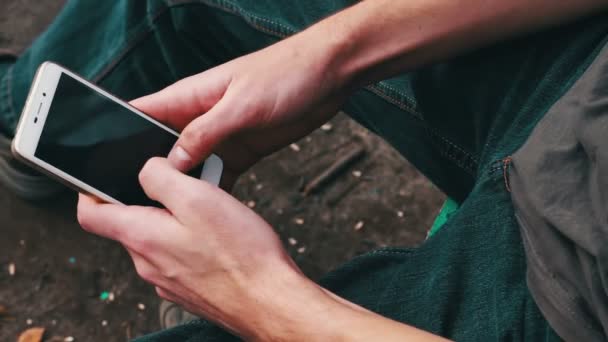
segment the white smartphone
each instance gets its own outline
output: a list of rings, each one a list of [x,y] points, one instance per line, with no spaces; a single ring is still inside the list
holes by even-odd
[[[166,156],[179,136],[176,132],[72,72],[54,63],[45,62],[38,69],[20,119],[12,146],[13,153],[18,159],[47,174],[78,191],[92,195],[106,202],[130,205],[159,205],[147,197],[139,184],[138,175],[146,161],[155,156]],[[221,178],[223,163],[219,157],[213,155],[201,165],[188,174],[217,185]]]

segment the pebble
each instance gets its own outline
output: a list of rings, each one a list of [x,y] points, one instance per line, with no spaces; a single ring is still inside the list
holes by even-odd
[[[33,324],[33,320],[29,318],[26,320],[26,324],[28,325],[32,325]]]
[[[263,184],[260,183],[256,185],[255,188],[257,191],[261,190],[263,188]]]
[[[102,326],[104,327],[108,325],[108,324],[107,320],[102,320],[101,323]]]
[[[64,342],[71,342],[75,341],[74,337],[70,336],[68,336],[64,338]]]
[[[290,237],[289,239],[288,237],[288,241],[290,245],[295,246],[297,244],[297,240],[294,238]]]
[[[362,172],[358,170],[356,170],[352,172],[352,175],[357,178],[360,178],[362,176]]]
[[[293,142],[290,146],[291,149],[295,152],[299,152],[301,149],[299,145],[294,143]]]
[[[108,301],[113,302],[115,298],[115,296],[113,292],[110,292],[108,295]]]
[[[300,254],[302,254],[306,251],[306,247],[304,246],[299,248],[298,248],[297,252]]]
[[[14,263],[9,263],[8,268],[8,272],[10,276],[14,276],[16,271],[16,267]]]
[[[137,306],[137,308],[141,311],[145,310],[146,308],[144,304],[142,303],[138,303]]]
[[[52,320],[51,323],[54,327],[57,323],[57,321],[56,320]]]
[[[324,131],[328,132],[332,130],[333,129],[333,125],[329,123],[327,123],[323,125],[322,124],[321,129]]]
[[[363,221],[359,221],[355,224],[354,229],[356,231],[357,231],[361,230],[364,226],[364,222]]]
[[[294,221],[297,225],[303,225],[305,221],[303,220],[305,219],[299,218],[295,218]]]
[[[284,213],[283,209],[277,209],[276,212],[278,215],[282,215]]]
[[[254,208],[256,206],[256,202],[254,201],[249,201],[248,200],[247,205],[250,208]]]
[[[257,179],[257,177],[255,173],[251,173],[250,175],[249,173],[249,179],[252,181],[256,181]]]
[[[19,243],[21,246],[25,246],[25,240],[20,240]]]
[[[398,211],[397,212],[397,216],[401,218],[404,217],[404,212],[400,210]]]

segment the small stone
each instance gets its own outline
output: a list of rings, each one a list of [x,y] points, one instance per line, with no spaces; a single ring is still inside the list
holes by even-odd
[[[20,240],[19,243],[21,246],[25,246],[25,240]]]
[[[14,276],[16,272],[16,267],[14,263],[9,263],[8,268],[8,272],[10,276]]]
[[[146,308],[146,306],[142,303],[138,303],[137,306],[137,308],[141,311],[145,310]]]
[[[257,184],[256,183],[255,190],[258,191],[262,189],[263,189],[263,184],[261,183]]]
[[[305,219],[299,218],[295,218],[294,221],[295,224],[299,225],[303,225],[305,221],[303,220]]]
[[[299,248],[298,247],[297,251],[299,254],[303,254],[306,250],[306,247],[304,246]]]
[[[288,242],[291,246],[295,246],[297,244],[297,240],[294,238],[290,237],[289,239],[288,237]]]
[[[278,215],[282,215],[284,213],[283,209],[280,209],[280,208],[276,210],[276,212]]]
[[[256,202],[251,200],[247,202],[247,206],[250,208],[254,208],[256,206]]]
[[[404,217],[404,212],[400,210],[398,211],[397,212],[397,216],[400,218]]]
[[[32,325],[33,324],[33,320],[29,318],[26,320],[26,324],[28,325]]]
[[[324,131],[328,132],[332,130],[333,129],[333,125],[331,123],[327,123],[323,125],[322,124],[321,129]]]
[[[71,342],[75,341],[74,337],[70,336],[68,336],[64,338],[64,342]]]
[[[255,173],[250,173],[249,175],[249,179],[252,181],[256,181],[257,179],[257,177]]]
[[[357,231],[361,230],[364,226],[364,222],[363,221],[359,221],[355,224],[354,229],[356,231]]]
[[[108,325],[108,324],[107,320],[102,320],[101,323],[102,326],[104,327]]]
[[[51,323],[53,326],[57,325],[57,321],[56,320],[52,320]]]
[[[358,170],[354,170],[352,173],[353,176],[357,178],[360,178],[362,176],[362,172]]]
[[[295,152],[299,152],[301,149],[299,145],[294,143],[293,142],[290,146],[291,150],[293,150]]]
[[[113,302],[115,298],[115,296],[113,292],[110,292],[108,295],[108,301]]]

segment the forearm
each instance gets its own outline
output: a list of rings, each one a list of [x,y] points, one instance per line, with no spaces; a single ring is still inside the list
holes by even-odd
[[[240,310],[251,313],[244,319],[245,315],[240,315],[239,324],[244,324],[237,329],[245,339],[259,341],[371,341],[377,340],[388,341],[446,341],[439,337],[407,325],[383,317],[347,301],[322,288],[298,273],[291,270],[281,270],[273,279],[272,286],[256,286],[248,292],[256,297],[240,303]],[[247,303],[253,304],[250,311],[242,305]]]
[[[418,67],[453,56],[468,50],[503,39],[573,20],[608,7],[608,2],[604,0],[536,0],[368,0],[360,3],[317,24],[302,33],[302,38],[324,43],[325,54],[330,60],[326,61],[328,72],[344,85],[359,86],[375,82]]]

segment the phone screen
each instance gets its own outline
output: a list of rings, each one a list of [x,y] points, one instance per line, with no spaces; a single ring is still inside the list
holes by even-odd
[[[127,205],[136,205],[159,206],[159,204],[149,199],[139,184],[138,175],[145,163],[152,157],[167,155],[178,138],[174,135],[68,75],[62,72],[50,107],[36,151],[35,156],[96,189]],[[193,176],[200,177],[202,170],[202,165],[191,172]]]

